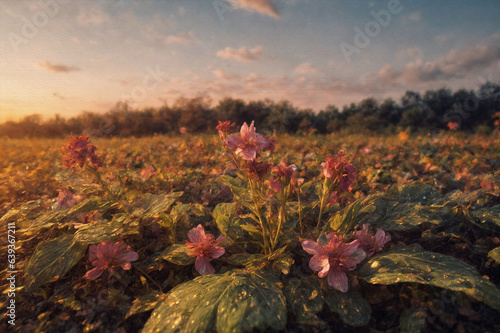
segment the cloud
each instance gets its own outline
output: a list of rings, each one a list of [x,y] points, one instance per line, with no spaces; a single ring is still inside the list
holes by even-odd
[[[50,72],[57,73],[66,73],[79,70],[79,68],[62,64],[54,64],[47,61],[43,61],[45,62],[39,62],[35,65],[46,70]]]
[[[111,21],[109,15],[96,5],[88,4],[80,6],[78,15],[76,21],[80,24],[85,26],[90,25],[100,25],[106,22]]]
[[[53,96],[56,97],[61,100],[65,100],[67,98],[63,96],[56,92],[55,93],[54,91]]]
[[[308,62],[307,62],[300,65],[294,69],[294,73],[303,75],[312,74],[316,73],[318,71],[317,68],[316,68]]]
[[[227,47],[224,49],[217,52],[216,55],[221,58],[228,59],[234,59],[243,62],[255,61],[262,57],[264,50],[262,46],[256,46],[250,50],[246,47],[242,47],[238,49],[230,48],[232,47]]]
[[[212,72],[217,78],[227,80],[233,79],[239,76],[232,74],[230,74],[222,70],[213,70]]]
[[[411,47],[406,50],[406,51],[409,57],[416,59],[422,59],[423,57],[423,51],[418,47]]]
[[[415,60],[406,64],[402,69],[397,70],[389,64],[384,66],[373,79],[382,81],[385,85],[392,85],[400,83],[415,84],[465,78],[467,74],[473,71],[482,71],[497,65],[500,54],[500,36],[493,36],[490,41],[462,50],[453,49],[448,54],[438,58],[434,61],[423,62],[421,57],[418,57],[418,52],[415,52]]]
[[[166,37],[166,42],[169,43],[184,43],[195,42],[199,40],[197,39],[192,31],[187,32],[189,33],[178,35],[170,35]]]
[[[258,13],[270,16],[274,18],[280,18],[280,14],[273,2],[273,0],[227,0],[232,6],[233,8],[246,10],[252,12],[258,12]]]

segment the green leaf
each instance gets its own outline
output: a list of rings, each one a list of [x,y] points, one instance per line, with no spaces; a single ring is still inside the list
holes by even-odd
[[[192,265],[195,261],[195,257],[190,257],[187,253],[187,244],[173,244],[162,252],[159,257],[159,259],[163,259],[168,261],[174,264],[181,265]]]
[[[51,226],[55,223],[57,223],[69,218],[76,214],[86,212],[97,210],[103,211],[113,206],[114,203],[102,199],[96,196],[93,196],[87,199],[68,209],[64,210],[51,212],[44,214],[33,220],[24,222],[22,224],[23,229],[20,231],[24,232],[28,232],[32,233],[35,232],[41,228],[47,228]]]
[[[411,282],[431,285],[456,291],[461,291],[474,298],[487,304],[496,310],[500,310],[500,290],[491,282],[483,278],[476,269],[462,261],[451,256],[424,250],[417,244],[397,248],[392,251],[374,256],[361,267],[358,271],[358,276],[368,282],[375,284],[393,284],[403,282]]]
[[[294,262],[294,259],[292,258],[292,254],[288,252],[281,255],[274,260],[274,267],[278,268],[285,275],[289,273],[290,269]]]
[[[425,328],[426,322],[425,317],[426,319],[426,313],[421,309],[412,308],[404,310],[400,317],[400,327],[401,333],[418,333],[422,332]]]
[[[316,315],[322,310],[324,303],[320,290],[317,288],[312,280],[308,278],[299,279],[297,278],[293,278],[287,283],[284,291],[286,296],[288,309],[296,316],[296,321],[300,324],[313,324],[321,321]]]
[[[228,175],[223,175],[219,178],[221,178],[224,184],[230,188],[233,195],[236,200],[255,214],[257,215],[256,209],[252,199],[250,190],[247,188],[245,183],[238,178],[234,178]]]
[[[488,257],[489,257],[498,263],[500,263],[500,247],[498,247],[492,250],[488,253]]]
[[[74,239],[79,242],[86,245],[101,243],[108,240],[133,234],[139,234],[139,223],[135,220],[130,220],[128,216],[122,213],[121,215],[115,216],[111,222],[106,221],[96,224],[89,224],[81,227],[75,232]]]
[[[154,309],[157,305],[166,295],[158,292],[153,292],[148,294],[139,296],[138,298],[133,301],[132,305],[124,318],[127,318],[135,314],[145,312]]]
[[[48,240],[43,242],[38,245],[33,255],[29,261],[25,270],[26,285],[27,287],[26,291],[30,292],[53,279],[57,279],[65,274],[84,256],[87,246],[74,241],[72,235],[62,235],[55,239]]]
[[[333,288],[328,288],[324,296],[325,297],[325,301],[331,310],[339,315],[340,319],[347,324],[353,327],[358,327],[367,325],[371,315],[371,308],[368,302],[355,290],[350,290],[346,293],[341,292]]]
[[[212,274],[204,275],[174,287],[167,296],[154,311],[143,329],[142,333],[157,332],[201,332],[216,331],[220,333],[231,332],[263,331],[271,329],[278,330],[284,329],[286,324],[286,301],[281,289],[281,284],[277,278],[262,271],[254,272],[232,271],[221,274]]]
[[[500,204],[492,207],[486,207],[478,209],[473,211],[469,211],[470,216],[479,220],[483,224],[491,228],[500,228]]]
[[[150,219],[166,210],[181,196],[182,196],[183,192],[174,192],[167,194],[152,194],[148,193],[138,199],[135,203],[136,210],[131,214],[138,217],[148,218]]]
[[[356,225],[363,221],[369,213],[373,212],[376,208],[375,204],[376,200],[380,199],[380,195],[372,195],[358,199],[345,208],[340,212],[331,217],[323,229],[322,234],[332,231],[342,234],[346,234],[354,229]]]
[[[406,231],[415,228],[424,223],[438,224],[443,221],[440,216],[430,211],[425,207],[419,204],[409,203],[396,203],[395,206],[388,205],[385,215],[380,216],[379,218],[372,222],[372,224],[386,231]]]
[[[243,226],[248,230],[248,226],[252,226],[248,222],[249,219],[242,219],[236,216],[236,203],[219,203],[214,209],[212,215],[216,223],[218,228],[223,235],[227,237],[233,241],[249,241],[249,233],[245,230]]]
[[[411,184],[405,186],[402,188],[397,201],[401,202],[414,203],[426,203],[430,201],[437,196],[437,191],[432,185],[426,184]]]
[[[253,266],[257,266],[267,261],[267,257],[265,255],[261,254],[236,253],[238,254],[231,255],[226,261],[230,264],[232,265]]]

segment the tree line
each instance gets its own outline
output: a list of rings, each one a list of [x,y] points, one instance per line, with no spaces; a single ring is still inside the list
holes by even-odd
[[[228,97],[221,100],[213,107],[208,97],[180,98],[171,106],[167,105],[156,108],[132,109],[127,103],[118,103],[110,110],[104,113],[84,112],[75,117],[67,118],[57,115],[44,121],[38,114],[27,116],[18,121],[10,121],[0,124],[0,136],[13,138],[32,137],[60,137],[84,132],[92,136],[147,136],[155,133],[159,134],[178,133],[181,128],[189,133],[213,133],[219,120],[229,120],[237,124],[238,128],[244,122],[255,121],[259,132],[303,133],[316,133],[325,134],[338,131],[357,132],[394,133],[402,129],[418,131],[436,132],[447,128],[447,123],[456,122],[461,130],[470,131],[479,129],[486,132],[494,126],[494,114],[500,110],[500,83],[487,82],[481,85],[476,91],[463,89],[453,92],[449,89],[429,90],[423,93],[408,91],[397,102],[389,98],[381,101],[372,97],[345,106],[340,110],[332,104],[317,112],[311,109],[300,109],[287,100],[276,102],[268,99],[246,102],[242,100]]]

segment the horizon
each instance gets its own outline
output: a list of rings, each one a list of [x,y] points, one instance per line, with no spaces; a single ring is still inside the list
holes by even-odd
[[[274,101],[288,100],[298,108],[318,111],[331,104],[339,108],[372,96],[378,100],[393,98],[397,103],[406,90],[421,92],[438,89],[476,89],[487,81],[498,82],[500,71],[500,2],[483,0],[480,5],[463,1],[355,1],[351,2],[295,0],[162,1],[154,0],[140,1],[122,0],[93,3],[63,0],[0,2],[0,26],[2,33],[0,50],[0,123],[39,113],[45,120],[58,114],[68,119],[87,111],[104,114],[120,102],[127,102],[133,108],[159,107],[165,104],[171,105],[180,97],[209,96],[214,104],[225,97],[249,101],[269,98]]]

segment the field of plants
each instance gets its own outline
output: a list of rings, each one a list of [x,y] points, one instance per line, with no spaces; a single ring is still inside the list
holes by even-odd
[[[213,134],[144,137],[140,138],[90,138],[83,134],[63,139],[7,139],[0,141],[0,200],[2,276],[2,329],[20,332],[300,332],[500,332],[500,136],[498,130],[485,137],[451,130],[437,135],[414,135],[403,131],[394,136],[342,135],[281,135],[259,132],[257,124],[220,122]]]

